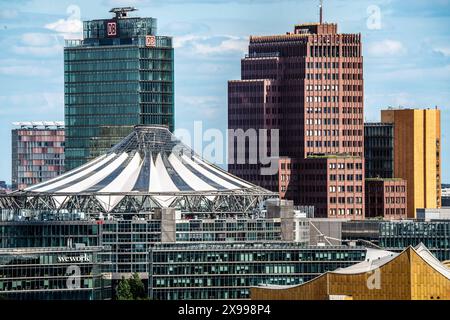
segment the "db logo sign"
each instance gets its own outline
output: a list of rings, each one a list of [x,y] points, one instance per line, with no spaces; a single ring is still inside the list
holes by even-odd
[[[145,40],[146,47],[155,47],[156,45],[156,37],[154,36],[146,36],[146,42]]]
[[[116,22],[108,22],[107,25],[107,35],[110,36],[116,36],[117,34],[117,26]]]

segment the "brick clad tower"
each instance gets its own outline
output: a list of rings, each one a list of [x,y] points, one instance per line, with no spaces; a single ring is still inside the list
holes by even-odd
[[[279,193],[281,197],[294,200],[295,205],[314,205],[316,217],[364,219],[364,174],[363,65],[361,34],[338,34],[337,24],[327,23],[297,24],[292,32],[282,35],[250,37],[249,52],[241,62],[241,80],[228,82],[228,129],[279,129],[279,141],[278,173],[274,175],[261,175],[262,164],[237,163],[236,148],[232,148],[229,154],[229,172]]]

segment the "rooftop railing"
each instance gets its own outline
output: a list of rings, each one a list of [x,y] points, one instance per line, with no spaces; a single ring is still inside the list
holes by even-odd
[[[83,44],[83,40],[79,39],[68,39],[70,40],[65,40],[65,47],[75,47],[82,46]]]

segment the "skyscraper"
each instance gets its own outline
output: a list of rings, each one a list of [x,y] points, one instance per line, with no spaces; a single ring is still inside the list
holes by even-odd
[[[364,219],[364,166],[363,107],[363,64],[361,34],[339,34],[335,23],[316,23],[296,25],[293,32],[281,35],[265,36],[250,36],[249,54],[241,61],[241,80],[228,82],[228,129],[279,129],[279,172],[274,175],[261,175],[262,164],[236,163],[236,148],[229,153],[229,170],[234,174],[274,191],[278,191],[281,197],[294,200],[295,205],[315,205],[315,215],[320,217]]]
[[[416,218],[416,208],[441,208],[441,143],[440,110],[436,109],[428,109],[424,110],[414,109],[390,109],[381,111],[381,122],[394,124],[394,176],[407,180],[407,194],[408,218]]]
[[[155,124],[168,126],[170,130],[174,130],[174,54],[171,37],[157,36],[157,21],[153,18],[130,18],[127,13],[137,10],[128,6],[127,8],[115,8],[110,11],[116,15],[111,19],[92,20],[84,22],[84,40],[67,41],[64,53],[65,75],[66,162],[66,169],[73,169],[103,153],[131,132],[134,126],[140,124]]]
[[[60,175],[64,172],[64,146],[65,140],[64,123],[60,122],[20,122],[12,124],[18,127],[12,130],[12,190],[23,189],[27,187],[56,177]]]

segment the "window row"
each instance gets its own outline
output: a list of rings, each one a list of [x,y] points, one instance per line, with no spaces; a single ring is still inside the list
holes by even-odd
[[[362,209],[356,208],[358,209],[336,209],[332,208],[334,209],[329,209],[329,215],[331,216],[335,216],[337,215],[342,216],[346,215],[349,216],[354,215],[361,216],[362,214]]]
[[[329,165],[329,169],[336,170],[334,169],[343,170],[346,168],[348,169],[346,170],[352,170],[356,168],[358,170],[362,170],[363,163],[346,163],[348,164],[342,163],[330,163]]]
[[[330,197],[330,204],[334,204],[338,203],[339,204],[354,204],[354,203],[358,204],[362,204],[362,197]]]
[[[358,193],[362,193],[362,185],[350,186],[341,185],[339,186],[330,186],[329,188],[329,192],[333,193],[337,192],[341,193],[345,192],[349,192],[353,193],[354,192]]]
[[[328,102],[335,102],[333,103],[339,102],[339,97],[337,96],[308,96],[306,97],[306,101],[307,103]],[[362,96],[342,96],[342,102],[355,103],[362,102]]]
[[[361,174],[354,174],[356,175],[350,174],[346,174],[348,175],[342,174],[330,174],[329,179],[331,181],[362,181],[363,179],[363,175]]]
[[[339,136],[339,130],[305,130],[305,135],[308,136]],[[343,134],[343,136],[358,137],[362,137],[362,131],[360,130],[353,130],[353,134]],[[351,131],[349,130],[342,130],[345,131]]]

